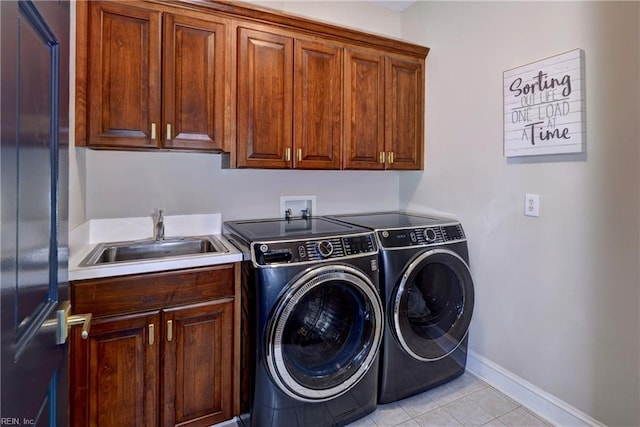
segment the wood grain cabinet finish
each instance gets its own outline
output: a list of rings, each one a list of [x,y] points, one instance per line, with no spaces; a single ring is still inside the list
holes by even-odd
[[[344,81],[345,85],[344,122],[344,163],[345,169],[366,169],[381,170],[385,168],[381,153],[385,152],[384,118],[385,110],[385,78],[384,56],[374,52],[365,52],[347,49],[346,53]]]
[[[418,61],[395,57],[386,57],[385,62],[385,129],[386,165],[388,169],[403,170],[423,169],[424,131],[424,64]]]
[[[159,126],[161,110],[160,63],[161,42],[160,38],[161,12],[143,7],[135,7],[119,2],[88,2],[89,11],[88,86],[88,145],[98,147],[119,147],[142,148],[159,147],[159,140],[152,135],[152,125]]]
[[[157,426],[159,419],[158,397],[159,383],[158,371],[160,360],[158,337],[159,313],[155,311],[93,320],[88,340],[81,339],[78,328],[73,328],[71,336],[71,368],[70,401],[73,409],[71,426]]]
[[[164,361],[162,370],[164,377],[162,393],[163,399],[163,426],[185,425],[208,426],[230,419],[233,413],[233,394],[228,392],[233,389],[233,353],[228,346],[233,343],[234,317],[234,299],[223,299],[216,301],[194,305],[163,310],[162,319],[163,329]]]
[[[148,4],[139,2],[89,2],[89,31],[88,84],[89,102],[88,107],[88,146],[98,148],[164,148],[218,151],[223,149],[225,108],[226,56],[228,21],[208,14],[188,14],[170,9],[156,9]]]
[[[345,67],[345,145],[345,169],[359,169],[380,170],[384,169],[407,170],[416,170],[423,169],[424,123],[424,61],[400,57],[390,56],[374,52],[347,49]]]
[[[238,128],[237,149],[238,167],[318,169],[341,169],[342,53],[341,47],[258,29],[238,26]]]
[[[251,28],[238,27],[237,79],[238,83],[237,96],[237,167],[274,168],[287,168],[291,166],[292,119],[293,95],[293,38]]]
[[[95,314],[88,340],[81,339],[79,328],[72,328],[70,364],[70,397],[72,426],[209,426],[232,418],[239,410],[239,296],[239,264],[213,267],[72,282],[71,286],[73,310],[84,309]]]
[[[294,119],[293,164],[295,168],[310,169],[341,169],[342,127],[342,71],[343,51],[342,47],[316,41],[296,39],[294,49]]]
[[[126,2],[93,1],[77,3],[78,47],[76,55],[76,145],[112,149],[174,149],[225,152],[223,166],[240,168],[315,169],[423,169],[425,62],[429,49],[422,46],[230,2],[187,0],[175,1],[147,0]]]

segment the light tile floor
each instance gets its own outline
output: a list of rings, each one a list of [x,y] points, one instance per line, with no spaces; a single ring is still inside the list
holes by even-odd
[[[439,387],[394,403],[379,405],[375,412],[349,425],[351,427],[442,427],[446,426],[527,427],[551,426],[532,412],[471,374],[467,372],[460,377]]]
[[[435,427],[458,426],[513,427],[545,427],[552,426],[526,408],[466,371],[462,376],[439,387],[394,403],[378,405],[376,411],[361,419],[352,423],[347,427]],[[214,427],[228,427],[243,426],[240,422],[232,420]]]

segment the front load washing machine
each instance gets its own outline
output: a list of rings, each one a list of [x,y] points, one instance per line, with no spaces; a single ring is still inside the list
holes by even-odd
[[[437,386],[460,376],[466,368],[468,332],[474,304],[474,287],[468,263],[468,252],[466,238],[461,224],[455,220],[436,218],[402,212],[385,212],[370,214],[331,216],[331,218],[375,230],[380,246],[381,272],[381,285],[386,312],[386,319],[380,365],[379,403],[393,402]]]
[[[371,230],[321,218],[234,221],[225,223],[227,238],[246,246],[251,258],[249,278],[243,285],[243,298],[249,304],[248,313],[253,320],[243,324],[243,328],[254,331],[246,349],[254,354],[253,361],[249,365],[249,414],[241,417],[242,422],[253,427],[312,427],[341,426],[358,419],[375,410],[377,402],[378,356],[383,330],[383,307],[379,292],[378,245]]]

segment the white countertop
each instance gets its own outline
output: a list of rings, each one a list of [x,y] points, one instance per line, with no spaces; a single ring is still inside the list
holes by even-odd
[[[68,268],[70,281],[108,277],[215,265],[243,261],[243,254],[221,234],[221,214],[204,214],[202,215],[180,215],[164,217],[165,237],[209,236],[213,235],[229,250],[225,253],[203,254],[107,264],[85,267],[78,266],[97,244],[105,242],[130,241],[153,238],[154,224],[154,219],[150,217],[103,219],[90,220],[71,231],[69,242],[69,263]]]

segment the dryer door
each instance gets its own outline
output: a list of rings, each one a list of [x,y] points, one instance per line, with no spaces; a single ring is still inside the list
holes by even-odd
[[[474,292],[471,274],[468,266],[464,260],[454,252],[444,249],[426,251],[410,263],[392,297],[393,305],[393,329],[402,348],[415,359],[423,361],[434,361],[445,357],[458,348],[468,332],[474,303]]]
[[[358,270],[351,267],[334,265],[313,269],[295,280],[286,293],[279,301],[267,326],[266,344],[266,356],[269,374],[284,393],[300,401],[321,401],[331,399],[346,392],[359,382],[372,366],[377,354],[383,332],[383,308],[378,292],[371,280]]]

